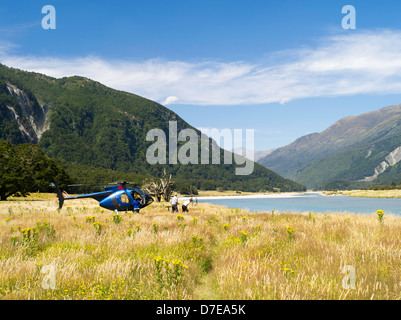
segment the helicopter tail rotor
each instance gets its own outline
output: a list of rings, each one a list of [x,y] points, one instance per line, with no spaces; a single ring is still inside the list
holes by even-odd
[[[50,184],[56,191],[59,201],[59,209],[61,209],[63,205],[64,201],[64,197],[61,191],[57,185],[53,182],[50,183]]]

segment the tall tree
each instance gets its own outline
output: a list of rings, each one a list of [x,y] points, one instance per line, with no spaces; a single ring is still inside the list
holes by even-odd
[[[66,171],[52,160],[46,157],[38,145],[30,144],[23,144],[13,147],[9,142],[0,141],[0,200],[5,200],[10,196],[14,194],[19,193],[24,196],[31,192],[53,192],[49,185],[50,182],[56,182],[61,188],[66,189],[67,185],[73,181]]]
[[[10,143],[0,141],[0,200],[6,200],[7,198],[15,193],[19,192],[25,195],[26,193],[23,187],[24,171],[20,161],[13,147]]]

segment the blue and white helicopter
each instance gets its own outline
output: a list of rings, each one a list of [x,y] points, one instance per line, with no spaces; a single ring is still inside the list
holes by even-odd
[[[106,209],[115,211],[117,214],[121,211],[134,211],[134,212],[151,204],[154,200],[149,194],[140,189],[134,188],[127,188],[127,182],[121,182],[116,185],[104,187],[105,191],[93,193],[69,196],[64,190],[63,193],[56,184],[52,182],[50,185],[55,188],[59,201],[59,209],[61,209],[65,200],[81,199],[86,198],[92,198],[98,201],[100,206]]]

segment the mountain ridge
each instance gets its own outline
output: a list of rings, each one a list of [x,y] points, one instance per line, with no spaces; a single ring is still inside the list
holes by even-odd
[[[60,159],[68,163],[78,163],[86,167],[101,168],[153,177],[160,176],[164,167],[178,180],[194,183],[199,188],[228,188],[258,191],[263,190],[302,191],[306,187],[284,178],[256,163],[252,174],[248,176],[235,176],[234,165],[223,163],[209,166],[192,164],[184,165],[150,165],[146,160],[146,150],[152,142],[146,141],[146,133],[155,128],[163,130],[168,137],[169,121],[176,121],[178,132],[186,128],[194,130],[200,138],[201,132],[172,111],[156,102],[134,94],[109,88],[101,83],[79,76],[66,77],[58,79],[33,72],[29,72],[7,67],[0,64],[0,140],[6,140],[14,144],[30,142],[39,144],[46,156],[56,160]],[[80,174],[79,180],[85,180],[84,172]]]
[[[321,186],[334,180],[377,183],[376,178],[386,170],[379,173],[377,167],[401,145],[401,105],[397,104],[357,115],[348,116],[340,119],[326,129],[319,133],[314,133],[303,136],[286,146],[277,149],[269,155],[258,161],[258,162],[285,177],[314,188]],[[391,163],[392,167],[397,165],[399,161]],[[369,181],[368,176],[373,176]],[[387,162],[387,168],[391,165]]]

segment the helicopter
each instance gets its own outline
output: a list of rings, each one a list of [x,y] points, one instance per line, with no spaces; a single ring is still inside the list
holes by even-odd
[[[138,208],[143,208],[151,204],[155,200],[150,195],[141,189],[133,188],[127,188],[127,182],[123,181],[124,182],[117,182],[116,185],[108,186],[104,187],[105,191],[78,195],[69,196],[65,191],[62,192],[58,186],[53,182],[49,184],[55,189],[59,200],[59,209],[61,209],[65,200],[92,198],[98,201],[100,206],[106,209],[115,211],[118,215],[120,211],[134,211],[134,200],[139,199],[140,203]]]

